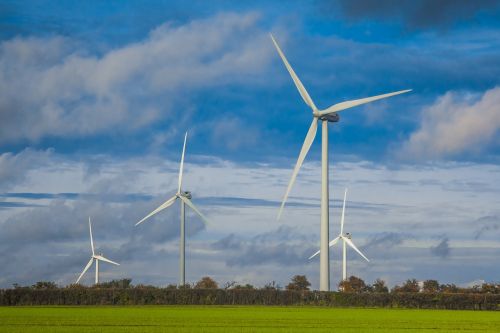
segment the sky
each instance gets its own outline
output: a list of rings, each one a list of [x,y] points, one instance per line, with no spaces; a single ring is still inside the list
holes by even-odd
[[[485,281],[498,283],[500,239],[500,1],[398,1],[392,0],[236,1],[117,1],[0,1],[0,268],[0,288],[49,280],[64,285],[74,282],[90,257],[87,217],[92,216],[95,247],[121,266],[101,265],[101,280],[131,278],[135,282],[163,286],[178,282],[179,208],[178,203],[137,227],[135,223],[175,193],[184,132],[188,132],[183,188],[193,193],[193,201],[211,222],[206,226],[190,211],[187,218],[186,280],[193,283],[208,274],[222,284],[232,281],[262,286],[273,281],[284,287],[293,275],[306,274],[315,289],[319,287],[319,258],[307,260],[319,247],[320,147],[319,134],[299,175],[281,219],[277,220],[278,209],[312,117],[309,108],[304,104],[268,35],[273,34],[317,106],[322,109],[339,102],[407,89],[413,92],[340,112],[340,122],[330,124],[330,238],[339,233],[341,197],[348,187],[346,229],[371,262],[367,263],[355,253],[348,252],[348,275],[357,275],[369,283],[380,277],[393,286],[409,278],[432,279],[465,286]],[[331,284],[334,289],[341,277],[340,247],[331,248]],[[82,282],[90,285],[94,275],[90,271]]]

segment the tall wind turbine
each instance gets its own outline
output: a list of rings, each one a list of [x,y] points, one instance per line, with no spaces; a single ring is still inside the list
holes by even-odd
[[[187,138],[187,133],[186,131],[183,147],[178,182],[178,190],[176,194],[161,205],[137,223],[135,225],[137,226],[149,218],[172,205],[177,199],[181,199],[180,226],[180,282],[179,280],[180,285],[185,285],[185,205],[189,206],[202,220],[206,224],[208,224],[208,220],[195,206],[191,201],[192,196],[189,191],[182,191],[182,182],[184,158]]]
[[[91,248],[92,254],[90,260],[76,281],[77,284],[86,272],[91,266],[95,259],[95,284],[99,284],[99,261],[102,261],[110,263],[114,265],[119,265],[117,266],[121,265],[104,257],[101,253],[97,255],[95,254],[95,250],[93,240],[91,222],[90,216],[89,219],[89,224],[90,238]]]
[[[316,135],[318,125],[318,121],[322,121],[322,185],[321,208],[321,225],[320,234],[321,240],[320,247],[321,251],[320,260],[320,291],[330,291],[329,264],[329,253],[328,249],[329,235],[329,197],[328,164],[328,122],[339,122],[339,116],[337,112],[374,101],[408,92],[412,90],[404,90],[355,100],[347,101],[335,104],[323,110],[318,109],[298,77],[287,60],[273,36],[271,34],[271,38],[278,52],[294,82],[303,100],[312,110],[313,119],[305,139],[286,191],[279,211],[278,220],[282,213],[285,204],[300,168],[313,142]]]
[[[345,208],[347,192],[347,187],[345,190],[344,197],[342,213],[341,218],[341,229],[339,235],[329,243],[329,247],[331,247],[337,243],[341,239],[343,243],[343,261],[342,280],[346,280],[347,278],[346,265],[347,267],[346,254],[346,245],[348,245],[352,248],[361,256],[367,261],[369,262],[369,260],[355,245],[352,241],[352,237],[350,233],[344,233],[343,229],[344,226]],[[308,259],[311,259],[321,252],[319,250]]]

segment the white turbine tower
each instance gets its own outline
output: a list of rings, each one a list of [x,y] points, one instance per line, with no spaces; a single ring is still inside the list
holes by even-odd
[[[121,265],[108,259],[103,256],[102,253],[96,255],[94,246],[92,233],[91,220],[89,216],[89,223],[90,239],[92,254],[90,260],[76,281],[76,283],[80,283],[79,282],[82,277],[91,266],[95,259],[95,284],[99,284],[99,261],[102,261],[110,263],[118,266]]]
[[[202,220],[206,224],[208,224],[208,220],[194,205],[191,201],[192,196],[190,192],[181,190],[182,184],[183,168],[187,137],[187,133],[186,131],[183,147],[178,182],[178,190],[176,194],[161,205],[137,223],[134,225],[138,225],[159,212],[171,206],[177,199],[181,199],[180,227],[180,285],[185,285],[185,205],[188,205]]]
[[[323,110],[319,110],[316,106],[303,85],[288,62],[288,61],[271,34],[271,38],[278,52],[295,84],[303,100],[312,110],[313,119],[305,139],[286,191],[279,211],[278,220],[282,213],[285,204],[300,168],[313,142],[316,135],[318,125],[318,121],[322,121],[322,185],[321,208],[321,225],[320,234],[321,240],[320,247],[321,251],[320,260],[320,291],[330,291],[328,240],[329,242],[329,197],[328,164],[328,122],[339,122],[339,117],[337,112],[374,101],[404,93],[412,90],[404,90],[386,94],[338,103],[331,106]]]
[[[343,243],[343,259],[342,266],[343,264],[342,275],[342,280],[346,280],[347,278],[346,265],[347,267],[346,252],[346,245],[348,245],[352,248],[361,256],[367,261],[369,262],[369,260],[354,244],[351,239],[352,237],[350,233],[344,233],[344,228],[345,206],[346,202],[347,188],[345,190],[344,197],[342,213],[341,218],[341,229],[339,235],[329,243],[329,247],[331,247],[337,243],[341,239]],[[308,258],[311,259],[321,252],[320,250]]]

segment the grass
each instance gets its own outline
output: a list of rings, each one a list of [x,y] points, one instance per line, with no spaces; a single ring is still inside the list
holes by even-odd
[[[0,332],[20,332],[24,333],[35,332],[316,332],[408,332],[500,332],[500,312],[449,311],[439,310],[360,309],[350,309],[314,307],[263,307],[241,306],[235,307],[223,306],[176,306],[109,307],[0,307]]]

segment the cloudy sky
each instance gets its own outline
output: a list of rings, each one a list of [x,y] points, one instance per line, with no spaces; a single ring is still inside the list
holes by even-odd
[[[212,222],[207,227],[190,212],[187,221],[187,280],[193,282],[208,274],[221,283],[233,281],[261,286],[272,281],[284,286],[294,274],[306,274],[316,289],[319,285],[319,259],[306,260],[319,246],[320,140],[313,144],[281,220],[276,220],[278,208],[311,119],[310,111],[301,99],[268,36],[273,33],[319,109],[338,102],[411,88],[413,92],[342,112],[340,123],[330,124],[331,238],[339,232],[340,202],[345,187],[349,188],[345,228],[371,261],[366,263],[354,253],[349,253],[348,272],[369,282],[383,277],[391,286],[408,278],[431,279],[464,285],[481,280],[498,282],[500,242],[500,1],[491,1],[342,1],[191,1],[189,7],[182,1],[2,1],[0,10],[0,287],[51,280],[63,285],[74,282],[90,256],[87,220],[92,215],[96,246],[106,256],[121,263],[119,267],[102,265],[102,279],[132,278],[134,283],[162,285],[178,282],[179,206],[175,206],[136,228],[133,224],[175,193],[183,133],[189,130],[184,188],[193,192],[193,200]],[[340,279],[340,247],[332,248],[332,286]],[[92,283],[92,273],[83,282]]]

